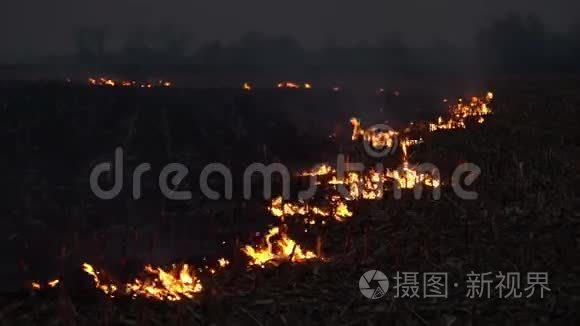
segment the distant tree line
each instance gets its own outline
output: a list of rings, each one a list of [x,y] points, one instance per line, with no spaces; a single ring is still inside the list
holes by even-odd
[[[105,49],[108,34],[104,28],[84,28],[77,31],[76,46],[79,60],[84,63],[127,63],[144,65],[153,64],[194,65],[210,70],[238,70],[251,71],[304,68],[339,71],[377,71],[394,75],[420,73],[447,73],[478,69],[499,73],[580,73],[580,25],[574,27],[565,33],[550,32],[537,17],[509,14],[491,22],[477,32],[472,46],[459,46],[443,41],[436,41],[430,46],[419,48],[410,46],[402,39],[393,37],[374,43],[362,43],[355,46],[340,46],[332,43],[315,50],[305,48],[295,39],[287,36],[269,37],[257,32],[249,32],[235,42],[208,41],[193,49],[191,35],[174,27],[166,27],[154,35],[139,29],[128,36],[121,49],[109,54]]]

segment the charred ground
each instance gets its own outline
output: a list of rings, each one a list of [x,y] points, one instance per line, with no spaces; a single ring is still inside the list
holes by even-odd
[[[354,218],[315,231],[322,239],[324,253],[332,260],[248,270],[237,253],[236,240],[251,241],[252,232],[263,231],[271,221],[261,199],[216,203],[198,198],[183,204],[164,200],[156,190],[155,179],[145,188],[143,201],[134,202],[127,191],[114,201],[102,202],[92,196],[87,178],[94,164],[111,159],[115,146],[123,146],[127,153],[126,171],[145,160],[158,167],[175,160],[188,166],[194,178],[205,164],[220,160],[240,176],[248,163],[256,161],[280,161],[290,166],[303,167],[334,158],[338,150],[348,152],[349,119],[353,112],[347,95],[325,91],[307,92],[265,91],[249,94],[236,90],[206,90],[170,89],[153,92],[52,85],[3,86],[2,91],[4,210],[2,249],[5,253],[2,319],[8,324],[168,324],[364,324],[451,325],[500,323],[570,324],[578,320],[579,295],[577,254],[580,234],[578,198],[580,139],[576,124],[580,115],[580,99],[575,92],[578,80],[507,80],[491,82],[495,94],[494,113],[484,125],[432,134],[414,153],[412,161],[436,163],[445,175],[461,161],[478,163],[483,172],[475,185],[480,197],[475,201],[460,201],[446,187],[439,202],[426,197],[418,201],[405,194],[401,200],[356,203]],[[468,271],[549,271],[552,292],[544,300],[475,300],[465,298],[465,288],[450,289],[449,300],[367,300],[359,294],[358,278],[371,267],[390,274],[399,271],[442,271],[450,273],[450,282],[462,280]],[[101,264],[125,278],[145,263],[165,264],[177,260],[201,263],[203,258],[224,256],[232,257],[232,267],[214,276],[200,275],[208,288],[195,300],[172,303],[108,298],[93,289],[90,280],[78,270],[85,259]],[[30,279],[49,279],[57,275],[62,279],[62,287],[39,293],[23,290]],[[314,238],[299,231],[300,225],[289,224],[289,232],[313,249]],[[195,177],[187,187],[198,190]]]

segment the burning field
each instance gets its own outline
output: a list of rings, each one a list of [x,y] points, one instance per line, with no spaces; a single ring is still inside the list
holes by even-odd
[[[172,236],[193,237],[178,212],[197,210],[202,217],[210,217],[201,233],[219,228],[219,236],[207,236],[208,247],[223,247],[211,253],[155,265],[149,260],[154,254],[142,255],[131,267],[129,254],[123,254],[122,263],[112,263],[97,252],[85,256],[92,240],[71,240],[61,252],[56,273],[26,280],[25,290],[7,296],[0,312],[6,322],[20,324],[212,324],[223,325],[328,324],[370,325],[395,324],[413,325],[434,324],[455,325],[492,324],[505,319],[514,324],[547,323],[548,319],[563,321],[577,318],[580,266],[577,262],[580,231],[577,190],[578,170],[569,157],[578,158],[578,133],[572,124],[579,114],[580,99],[554,95],[544,102],[501,83],[491,92],[446,102],[446,111],[431,119],[411,121],[388,129],[384,121],[372,121],[356,116],[341,116],[338,123],[342,134],[320,142],[327,152],[339,154],[338,159],[329,155],[320,161],[303,161],[291,176],[292,185],[315,185],[317,190],[313,196],[303,196],[295,191],[286,197],[277,191],[271,199],[240,200],[231,216],[206,209],[206,202],[175,208],[163,201],[162,219],[155,225]],[[361,274],[374,268],[391,275],[398,271],[448,272],[451,286],[446,300],[384,298],[376,301],[361,297],[358,280]],[[487,300],[466,298],[464,277],[470,271],[550,271],[551,293],[545,299]],[[469,161],[478,165],[482,175],[466,187],[478,193],[477,199],[463,200],[454,193],[454,168]],[[134,87],[141,88],[172,87],[172,83],[161,80],[155,83],[91,78],[88,85],[101,88]],[[232,134],[224,136],[230,142],[237,141],[238,147],[257,147],[243,139],[260,128],[240,128],[242,118],[236,116]],[[310,82],[282,81],[274,87],[280,92],[317,93]],[[136,125],[146,119],[141,116],[124,120],[130,131],[121,138],[127,145],[144,132]],[[288,149],[260,145],[255,151],[266,161],[276,162]],[[150,236],[144,230],[123,228],[123,251],[128,252],[129,242]],[[161,150],[170,153],[181,145],[168,126],[159,133],[165,139]],[[250,82],[244,82],[240,96],[245,100],[259,93]],[[238,217],[247,216],[257,221],[236,229]],[[148,241],[151,253],[160,240],[154,231]],[[172,243],[176,256],[191,249]],[[367,154],[371,151],[387,151],[387,156],[375,157]],[[176,123],[162,115],[162,125]],[[362,169],[347,169],[357,163],[362,163]],[[128,204],[123,211],[137,210]],[[231,163],[241,159],[232,154]],[[298,141],[289,136],[288,144]]]

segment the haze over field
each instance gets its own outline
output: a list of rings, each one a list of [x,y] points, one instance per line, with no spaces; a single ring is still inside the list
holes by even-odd
[[[141,35],[154,33],[163,36],[174,30],[189,34],[192,46],[198,46],[207,41],[215,40],[230,42],[238,39],[248,31],[259,31],[267,35],[287,35],[294,38],[308,48],[319,48],[334,42],[340,45],[350,46],[366,42],[374,42],[388,36],[396,35],[412,45],[429,45],[439,40],[465,45],[472,43],[474,34],[488,22],[509,12],[538,16],[550,30],[565,32],[578,20],[580,5],[577,1],[560,0],[547,2],[538,0],[478,1],[465,2],[452,0],[434,2],[418,1],[393,2],[373,0],[362,3],[344,0],[332,1],[309,1],[301,0],[281,2],[255,1],[194,1],[170,0],[161,2],[149,0],[105,0],[96,2],[67,0],[52,2],[31,0],[5,2],[0,11],[0,58],[11,60],[47,55],[75,53],[75,38],[79,30],[88,27],[105,27],[110,38],[108,46],[112,49],[121,49],[128,36],[137,38]]]

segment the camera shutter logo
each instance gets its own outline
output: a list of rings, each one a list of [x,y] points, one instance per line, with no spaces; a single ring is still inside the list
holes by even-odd
[[[387,276],[383,272],[376,270],[369,270],[362,275],[359,281],[359,288],[361,292],[365,297],[373,300],[382,298],[386,293],[389,287],[389,282]]]

